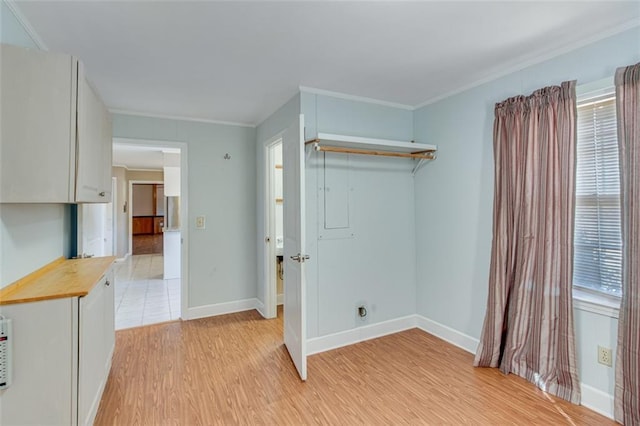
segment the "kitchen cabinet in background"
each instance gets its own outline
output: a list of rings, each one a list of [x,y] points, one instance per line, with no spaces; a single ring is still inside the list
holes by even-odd
[[[82,63],[73,56],[24,48],[0,43],[0,82],[2,89],[0,99],[0,203],[54,203],[109,202],[111,198],[111,169],[112,157],[111,118],[105,106],[95,90],[86,79]]]

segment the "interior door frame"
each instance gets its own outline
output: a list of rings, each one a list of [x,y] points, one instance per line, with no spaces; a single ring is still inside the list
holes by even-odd
[[[264,295],[265,307],[264,318],[275,318],[277,315],[277,290],[276,269],[274,265],[276,256],[276,245],[275,241],[276,235],[275,192],[275,187],[274,174],[275,164],[274,149],[278,144],[282,144],[282,135],[284,131],[269,139],[264,146],[265,172],[263,180],[265,184],[264,215],[264,223],[265,235],[264,239],[265,247],[263,263],[264,279]]]
[[[146,146],[164,148],[180,148],[180,212],[181,220],[180,224],[181,242],[181,268],[180,272],[181,278],[181,296],[180,317],[185,320],[188,319],[189,269],[189,246],[188,205],[188,145],[186,142],[168,141],[162,141],[142,139],[113,138],[113,143],[128,145]],[[131,196],[131,187],[129,193],[129,205],[128,209],[129,223],[129,235],[131,235],[132,230],[131,211],[132,213]],[[129,237],[129,253],[131,253],[131,247],[132,241]]]
[[[128,206],[129,206],[127,214],[128,214],[128,226],[129,246],[128,250],[131,255],[133,255],[132,249],[133,229],[132,221],[133,215],[133,185],[140,184],[164,184],[164,181],[152,180],[129,180],[128,183]],[[148,170],[151,172],[154,170]]]

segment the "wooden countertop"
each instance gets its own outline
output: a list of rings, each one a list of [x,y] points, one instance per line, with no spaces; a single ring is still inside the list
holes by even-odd
[[[116,257],[102,257],[79,259],[70,259],[60,258],[0,290],[0,305],[32,302],[60,298],[86,296],[93,288],[107,271],[114,261]]]

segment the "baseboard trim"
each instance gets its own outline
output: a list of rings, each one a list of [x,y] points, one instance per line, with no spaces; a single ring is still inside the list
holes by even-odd
[[[265,306],[263,302],[258,299],[254,299],[256,300],[256,304],[255,308],[260,314],[263,318],[266,318],[265,310]]]
[[[614,396],[586,384],[581,384],[581,392],[582,396],[581,401],[581,405],[611,419],[614,419]]]
[[[277,305],[283,305],[284,303],[284,294],[278,294],[277,297]]]
[[[213,316],[223,315],[233,313],[256,309],[258,306],[259,301],[255,298],[248,299],[245,299],[229,302],[187,308],[187,312],[186,319],[190,320],[195,319]]]
[[[416,327],[443,340],[475,355],[479,340],[454,329],[427,318],[420,315],[416,315]]]
[[[344,331],[307,340],[307,355],[311,355],[323,352],[391,334],[407,330],[416,327],[415,320],[415,314],[378,323],[367,325]]]
[[[129,256],[130,258],[130,253],[126,253],[124,257],[120,258],[116,258],[115,261],[116,263],[120,263],[126,261]]]

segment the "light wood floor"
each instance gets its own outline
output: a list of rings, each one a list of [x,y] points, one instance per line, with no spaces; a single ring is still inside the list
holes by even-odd
[[[282,342],[282,319],[264,320],[255,310],[241,313],[185,322],[176,322],[118,331],[112,369],[96,420],[96,425],[156,425],[265,424],[269,425],[312,424],[352,425],[361,424],[485,424],[606,425],[615,423],[583,407],[573,405],[547,395],[516,375],[505,376],[495,369],[476,369],[472,367],[472,355],[419,330],[415,329],[312,356],[308,359],[308,382],[300,382]]]

